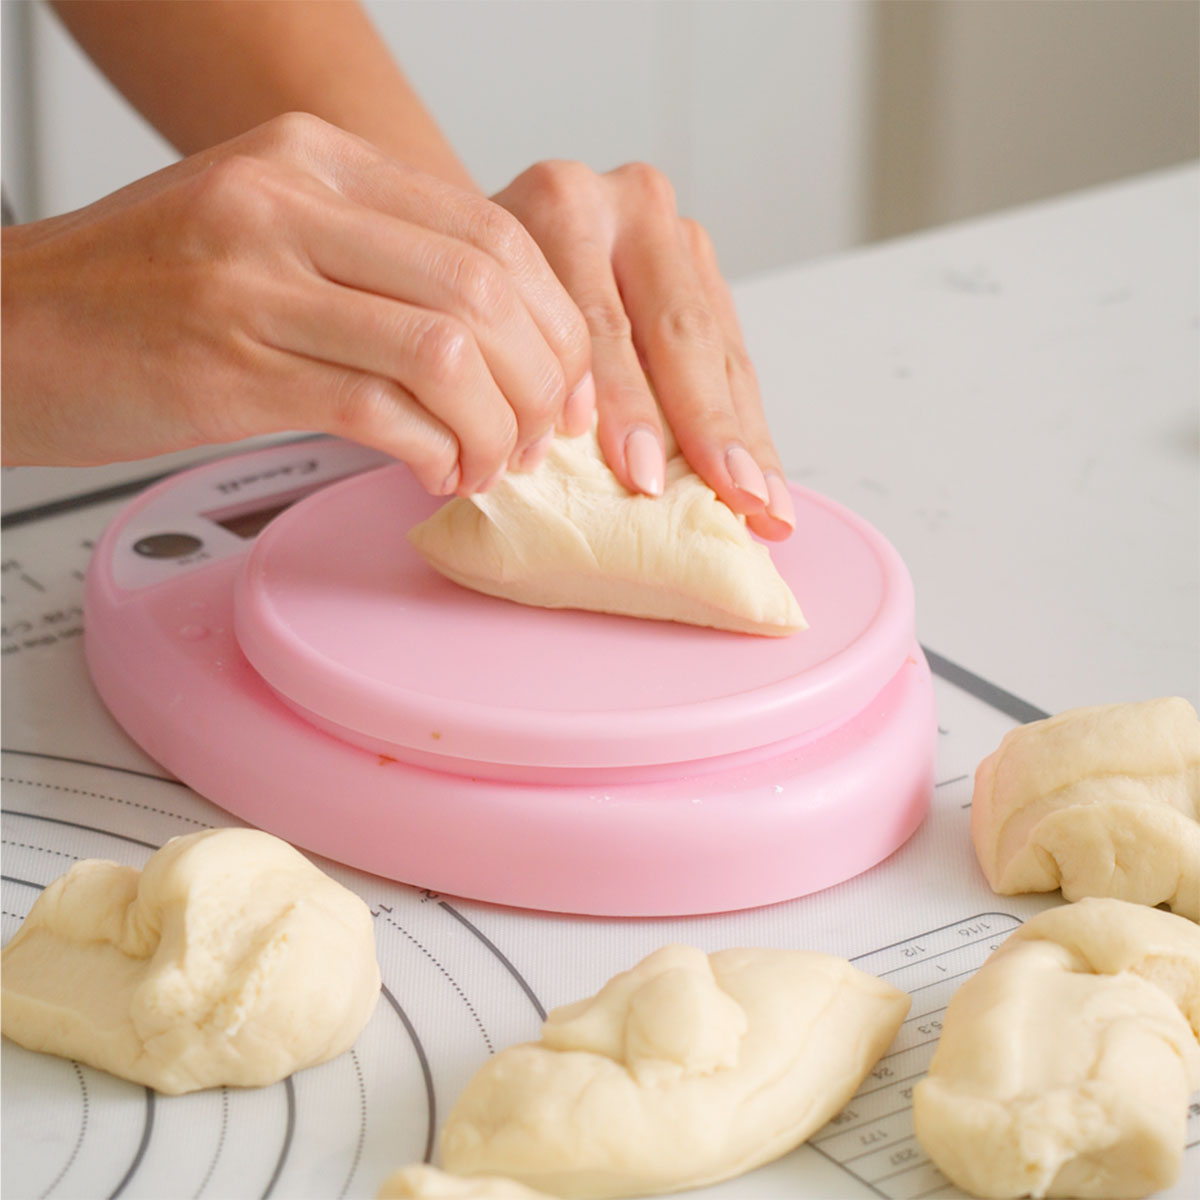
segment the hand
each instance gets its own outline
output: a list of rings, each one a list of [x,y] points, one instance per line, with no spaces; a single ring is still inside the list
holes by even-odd
[[[402,165],[357,138],[312,117],[290,114],[148,177],[86,209],[3,233],[4,449],[7,463],[85,464],[123,459],[296,428],[335,433],[378,448],[407,462],[430,492],[466,494],[485,487],[508,465],[527,469],[539,460],[557,423],[571,433],[588,427],[593,406],[587,327],[533,240],[513,217],[484,198]]]
[[[795,526],[794,510],[764,416],[755,375],[741,335],[730,293],[720,274],[710,239],[698,223],[679,217],[670,183],[655,169],[636,163],[599,176],[578,162],[544,162],[529,169],[493,199],[518,217],[535,239],[584,316],[591,336],[600,445],[613,471],[627,488],[652,495],[662,492],[664,478],[664,441],[659,405],[689,464],[760,536],[780,540]]]

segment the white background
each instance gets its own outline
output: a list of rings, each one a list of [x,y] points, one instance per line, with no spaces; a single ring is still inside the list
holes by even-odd
[[[708,225],[730,277],[834,252],[867,240],[936,224],[1196,157],[1200,144],[1197,94],[1200,77],[1200,7],[1189,0],[894,2],[875,0],[367,0],[375,22],[477,179],[493,191],[538,159],[569,156],[603,170],[629,160],[651,160],[673,177],[683,210]],[[1,0],[4,19],[3,168],[5,189],[24,219],[73,209],[173,160],[172,150],[112,91],[38,0]]]

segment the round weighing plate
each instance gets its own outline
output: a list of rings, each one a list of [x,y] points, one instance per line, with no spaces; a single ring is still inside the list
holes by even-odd
[[[911,581],[897,553],[876,531],[844,507],[793,485],[798,527],[790,539],[769,549],[800,603],[811,629],[782,638],[758,637],[678,624],[567,610],[534,609],[468,591],[436,574],[407,542],[406,530],[437,507],[403,466],[385,467],[321,490],[282,513],[260,534],[245,561],[235,591],[236,637],[250,663],[281,699],[316,725],[359,746],[443,769],[486,773],[487,764],[540,768],[615,768],[688,762],[750,751],[838,725],[864,708],[890,682],[912,651],[914,619]]]

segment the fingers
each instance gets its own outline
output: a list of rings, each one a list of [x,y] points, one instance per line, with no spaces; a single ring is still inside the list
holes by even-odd
[[[379,450],[409,465],[421,485],[433,495],[448,495],[461,490],[460,449],[454,433],[434,416],[404,387],[390,379],[332,363],[302,360],[289,352],[264,348],[259,378],[268,383],[259,399],[259,414],[253,433],[303,428],[339,436]]]
[[[586,392],[591,349],[582,317],[529,231],[500,205],[388,158],[366,141],[294,113],[286,118],[277,135],[281,155],[310,164],[316,154],[325,182],[356,204],[438,233],[482,252],[505,272],[534,325],[559,362],[565,385],[564,400],[582,386]],[[296,118],[294,127],[286,123]]]
[[[487,490],[505,469],[517,443],[517,422],[510,404],[497,385],[476,340],[466,325],[445,313],[325,281],[312,281],[276,298],[272,317],[261,322],[262,340],[275,348],[360,372],[394,385],[453,435],[458,446],[460,475],[456,490],[463,494]],[[435,490],[442,492],[443,473]]]
[[[399,314],[391,316],[377,304],[352,304],[351,309],[383,343],[371,361],[362,361],[364,342],[335,315],[336,326],[358,346],[359,357],[347,361],[368,370],[385,370],[389,361],[411,373],[395,376],[426,402],[432,412],[455,428],[469,461],[463,463],[464,483],[482,480],[502,466],[532,469],[549,449],[549,439],[568,399],[562,364],[545,339],[509,275],[487,254],[453,238],[342,202],[309,232],[308,250],[314,266],[324,276],[374,300],[386,296],[446,318],[436,335],[426,327],[418,331],[424,340],[417,353],[418,375],[397,354],[396,338],[412,334],[411,325]],[[493,408],[497,400],[510,408],[516,425],[506,460],[494,461],[498,445]],[[462,357],[453,337],[455,330],[467,334],[477,353],[468,356],[482,371],[461,369],[468,364],[438,363],[434,354],[451,352]],[[474,451],[480,441],[485,446],[479,458],[489,460],[487,472],[480,474]],[[489,405],[481,420],[469,421],[474,405]],[[456,398],[446,393],[453,385],[466,389]],[[458,422],[468,418],[468,429]]]
[[[596,244],[578,243],[550,248],[564,281],[583,314],[592,344],[592,370],[598,414],[598,436],[601,449],[614,472],[625,488],[653,496],[661,495],[665,484],[665,461],[662,430],[657,406],[632,342],[630,321],[614,281],[607,252]]]
[[[711,240],[701,225],[691,219],[682,219],[682,233],[702,290],[719,324],[723,340],[726,377],[735,412],[739,420],[744,444],[764,473],[768,494],[766,510],[748,515],[748,524],[759,536],[772,540],[783,540],[794,530],[796,521],[793,501],[787,487],[785,474],[766,421],[756,374],[745,345],[730,290],[720,272]]]
[[[631,323],[613,273],[612,256],[617,214],[602,182],[589,168],[577,163],[557,162],[540,164],[521,175],[495,199],[511,208],[534,234],[546,258],[583,316],[590,343],[600,445],[608,464],[626,489],[659,496],[665,485],[664,441],[658,407],[634,348]]]
[[[635,166],[612,173],[623,218],[613,254],[613,266],[633,327],[635,338],[665,414],[689,463],[733,510],[745,514],[763,512],[769,499],[765,477],[745,445],[726,374],[723,330],[704,293],[682,233],[669,184],[649,168]]]

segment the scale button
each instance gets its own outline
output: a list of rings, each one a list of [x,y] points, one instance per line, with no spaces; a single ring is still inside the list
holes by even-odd
[[[176,558],[183,557],[202,548],[203,542],[194,535],[176,532],[166,532],[143,537],[133,544],[133,549],[137,554],[151,558]]]

